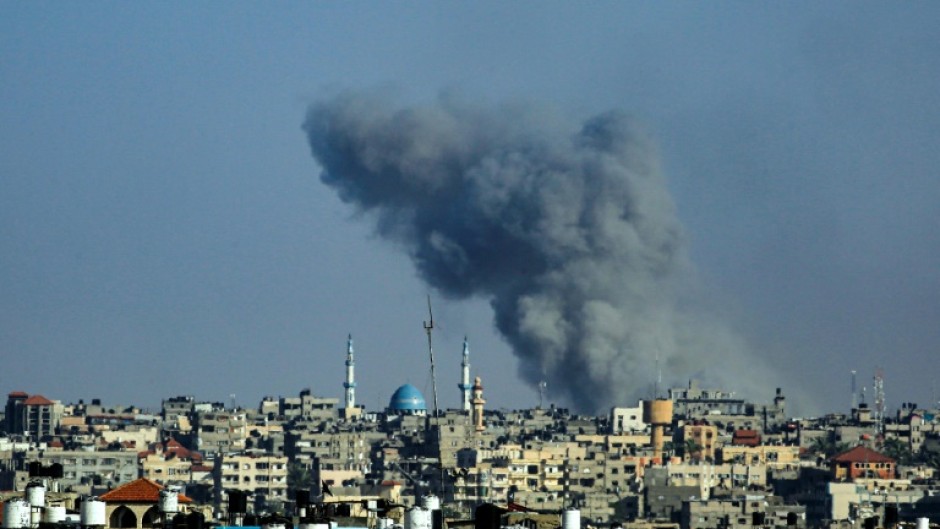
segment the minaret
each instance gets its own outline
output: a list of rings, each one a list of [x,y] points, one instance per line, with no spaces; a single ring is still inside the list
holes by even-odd
[[[345,405],[346,409],[355,408],[355,390],[356,384],[354,380],[354,369],[355,365],[354,358],[353,341],[350,333],[348,337],[347,346],[347,357],[345,362],[346,368],[346,379],[343,385],[345,389]]]
[[[475,377],[475,383],[473,387],[473,397],[472,401],[473,409],[473,418],[476,432],[483,432],[485,429],[483,418],[484,411],[483,407],[486,401],[483,398],[483,388],[480,376]]]
[[[462,402],[462,409],[467,412],[472,411],[471,394],[473,387],[470,383],[469,345],[466,336],[463,343],[463,356],[461,365],[462,369],[461,382],[457,385],[461,392]]]

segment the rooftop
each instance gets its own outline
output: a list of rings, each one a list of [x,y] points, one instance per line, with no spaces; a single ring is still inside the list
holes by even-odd
[[[126,483],[115,488],[100,496],[100,500],[111,503],[155,503],[159,501],[160,491],[164,489],[163,486],[151,480],[145,478],[141,478],[134,481]],[[194,500],[182,494],[178,494],[178,499],[180,503],[189,503]]]

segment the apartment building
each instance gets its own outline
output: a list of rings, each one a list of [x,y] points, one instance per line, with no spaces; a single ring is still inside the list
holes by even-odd
[[[57,463],[63,465],[63,477],[59,480],[60,486],[64,488],[82,485],[92,485],[108,487],[136,479],[138,475],[138,455],[136,451],[120,450],[95,451],[89,450],[38,450],[34,449],[18,454],[18,459],[23,462],[24,468],[19,470],[25,470],[25,464],[29,462],[38,462],[45,466]]]
[[[245,411],[241,410],[226,411],[226,410],[211,409],[207,411],[197,411],[194,416],[193,430],[195,437],[195,445],[198,451],[204,454],[212,454],[224,452],[236,452],[244,450],[246,446],[248,427]]]
[[[11,392],[8,396],[5,412],[6,429],[8,433],[16,435],[26,435],[37,441],[55,434],[63,414],[63,407],[60,402],[51,400],[41,395],[29,395],[24,392]]]
[[[769,467],[788,467],[798,464],[800,460],[800,447],[788,445],[760,445],[754,446],[726,445],[719,448],[717,452],[717,459],[719,463],[730,463],[760,465],[765,465]]]
[[[245,455],[220,453],[215,456],[213,474],[216,491],[216,498],[220,500],[222,491],[235,490],[246,492],[254,497],[257,505],[269,504],[273,502],[282,502],[287,500],[287,486],[288,460],[287,456],[263,455]]]

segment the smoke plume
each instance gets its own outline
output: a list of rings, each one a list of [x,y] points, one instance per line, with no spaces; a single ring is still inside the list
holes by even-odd
[[[520,358],[520,374],[530,385],[546,379],[549,389],[585,412],[628,403],[637,396],[649,396],[660,370],[671,383],[693,376],[732,389],[743,390],[740,375],[757,360],[744,354],[739,340],[726,328],[691,307],[690,269],[684,247],[683,232],[650,139],[622,112],[610,111],[574,124],[549,108],[519,104],[483,108],[444,97],[428,106],[400,107],[380,97],[346,93],[310,106],[304,125],[313,154],[322,167],[322,181],[336,190],[344,201],[375,217],[378,234],[403,245],[425,281],[449,297],[484,296],[495,312],[495,325]]]

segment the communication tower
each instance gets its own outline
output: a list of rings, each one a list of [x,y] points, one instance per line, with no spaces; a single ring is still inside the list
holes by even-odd
[[[429,316],[429,320],[423,323],[423,325],[427,335],[428,345],[428,349],[430,360],[430,368],[432,383],[434,414],[436,417],[438,413],[438,399],[435,372],[435,366],[432,342],[432,331],[434,327],[433,315],[430,297],[428,294],[427,300]]]
[[[856,380],[856,370],[851,370],[851,406],[850,411],[857,409],[858,405],[857,399]]]
[[[886,405],[885,401],[884,386],[884,376],[882,368],[877,368],[873,380],[874,404],[874,419],[878,434],[881,434],[884,422]]]

